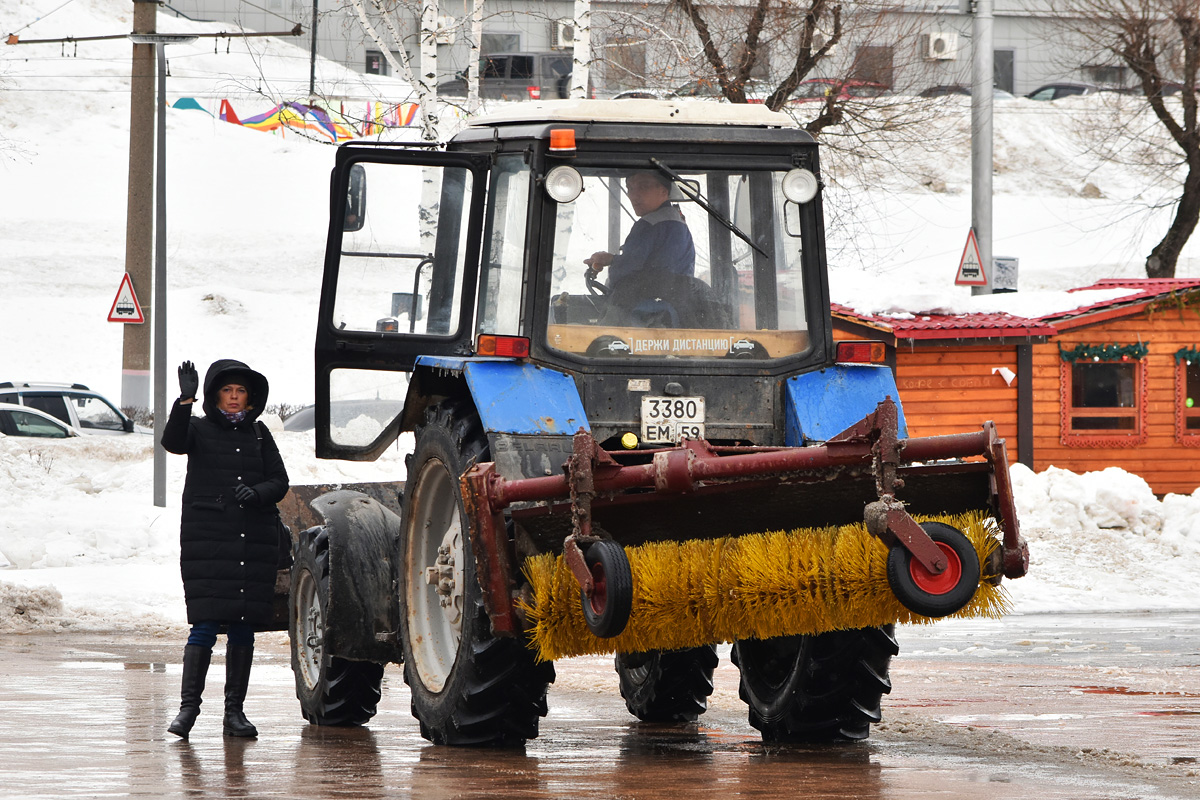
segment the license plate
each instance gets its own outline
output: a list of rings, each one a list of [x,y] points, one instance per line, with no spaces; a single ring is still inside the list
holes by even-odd
[[[642,422],[642,440],[647,443],[677,443],[684,438],[695,439],[703,438],[705,434],[705,399],[699,396],[679,397],[666,397],[644,396],[642,400],[641,418]]]

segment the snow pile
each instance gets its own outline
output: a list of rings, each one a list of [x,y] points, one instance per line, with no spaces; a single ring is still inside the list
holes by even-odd
[[[1053,466],[1038,475],[1022,465],[1013,465],[1011,472],[1022,532],[1030,546],[1031,565],[1028,577],[1007,584],[1019,611],[1193,609],[1196,604],[1195,566],[1200,555],[1200,488],[1190,496],[1169,494],[1159,501],[1142,478],[1115,467],[1079,475]]]

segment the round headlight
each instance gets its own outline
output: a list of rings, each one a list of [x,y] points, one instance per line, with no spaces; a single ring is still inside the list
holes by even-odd
[[[790,201],[800,204],[808,203],[816,196],[819,186],[817,178],[809,169],[792,169],[784,177],[782,183],[782,190],[785,197]]]
[[[544,186],[546,192],[555,201],[561,203],[568,203],[574,201],[579,195],[583,188],[583,180],[581,175],[573,166],[561,165],[550,170],[545,179]]]

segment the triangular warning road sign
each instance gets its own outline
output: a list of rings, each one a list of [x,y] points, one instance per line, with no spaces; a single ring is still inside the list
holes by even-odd
[[[108,316],[108,322],[133,323],[137,324],[144,323],[145,319],[133,288],[130,276],[126,273],[122,280],[117,294],[110,309]]]
[[[983,269],[977,241],[973,228],[970,228],[967,240],[954,281],[955,285],[978,286],[988,286],[987,277]]]

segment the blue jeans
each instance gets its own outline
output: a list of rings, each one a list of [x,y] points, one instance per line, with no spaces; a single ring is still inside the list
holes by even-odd
[[[199,646],[211,650],[215,644],[220,627],[222,623],[214,621],[203,621],[192,625],[187,644]],[[254,642],[254,631],[251,625],[244,623],[229,623],[227,635],[228,644],[238,646],[252,646]]]

